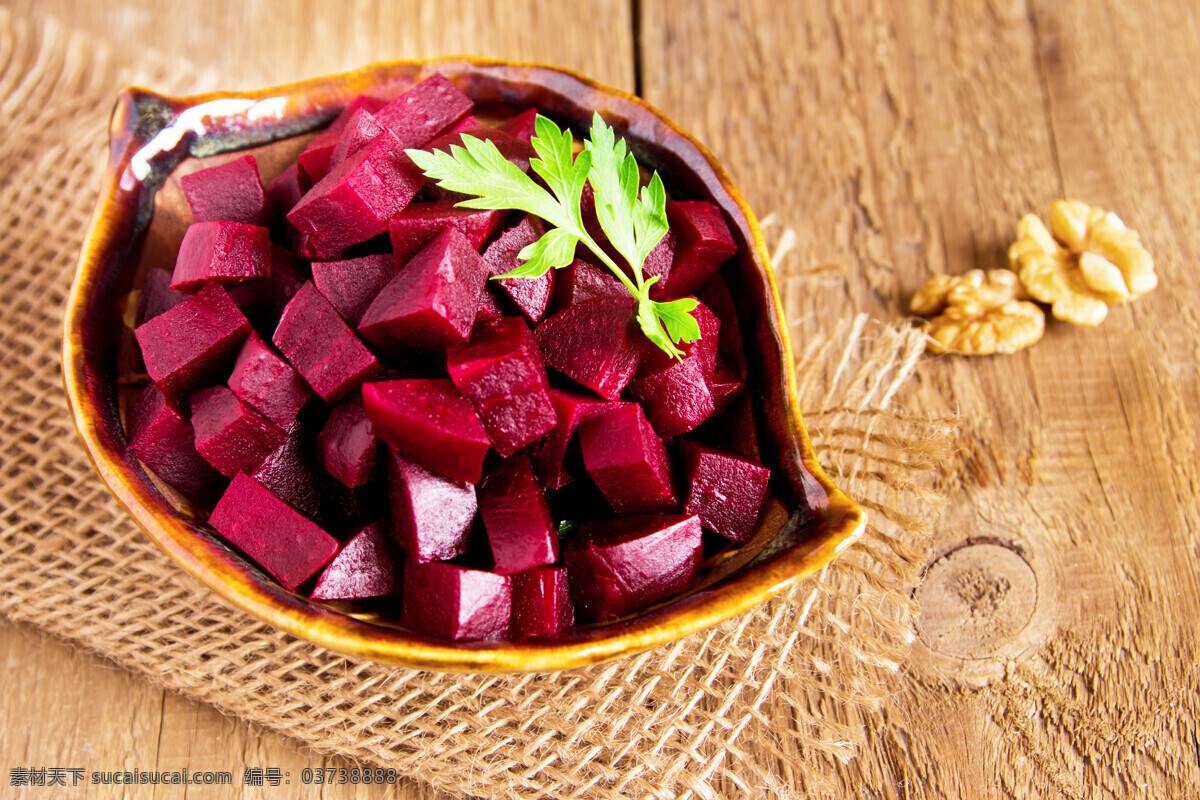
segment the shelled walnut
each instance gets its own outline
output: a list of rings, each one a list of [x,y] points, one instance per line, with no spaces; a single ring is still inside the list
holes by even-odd
[[[931,318],[927,323],[928,349],[935,353],[953,352],[968,355],[988,355],[998,353],[1012,353],[1036,343],[1043,335],[1045,323],[1044,313],[1036,304],[1029,302],[1016,274],[1006,269],[984,270],[974,269],[961,276],[936,275],[912,297],[911,307],[914,313]]]
[[[1049,230],[1035,215],[1025,215],[1018,224],[1018,237],[1009,250],[1010,264],[1031,296],[1051,305],[1055,317],[1074,324],[1094,326],[1103,321],[1110,305],[1129,301],[1155,288],[1157,281],[1152,258],[1142,245],[1137,232],[1130,229],[1114,214],[1078,201],[1060,200],[1051,205]]]

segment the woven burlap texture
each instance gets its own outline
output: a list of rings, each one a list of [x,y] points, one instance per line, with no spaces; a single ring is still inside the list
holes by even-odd
[[[137,71],[91,41],[51,23],[16,20],[0,7],[0,206],[5,220],[0,235],[0,383],[0,612],[70,640],[154,682],[325,751],[392,768],[443,790],[490,798],[792,797],[826,793],[838,768],[862,746],[872,713],[884,699],[884,679],[902,660],[912,636],[912,593],[939,495],[930,487],[945,446],[945,423],[891,410],[924,346],[919,336],[859,318],[828,325],[824,337],[810,337],[798,357],[807,422],[831,476],[867,507],[872,522],[864,535],[827,569],[765,605],[708,631],[636,657],[581,670],[524,676],[466,676],[413,671],[349,658],[290,637],[224,604],[177,568],[130,519],[97,478],[74,432],[62,389],[59,358],[62,309],[105,155],[105,124],[118,87],[131,81],[181,89],[178,69],[169,82],[148,53],[139,54]]]

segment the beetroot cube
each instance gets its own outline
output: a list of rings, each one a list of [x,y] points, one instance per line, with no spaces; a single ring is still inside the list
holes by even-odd
[[[564,555],[578,614],[587,621],[608,622],[686,590],[698,579],[702,550],[702,530],[698,516],[650,515],[590,523],[567,545]]]
[[[195,448],[211,465],[228,478],[239,472],[252,473],[261,465],[265,458],[286,441],[287,434],[241,400],[228,387],[218,386],[198,391],[192,395],[192,422],[195,433]]]
[[[346,398],[334,409],[318,437],[317,454],[320,461],[332,476],[348,487],[353,488],[364,485],[370,481],[374,475],[379,456],[379,441],[371,434],[369,421],[360,395],[356,393]]]
[[[436,562],[405,565],[401,624],[417,632],[451,640],[483,640],[507,637],[511,610],[511,583],[506,576]]]
[[[720,266],[737,252],[737,246],[718,207],[705,201],[682,201],[668,205],[667,214],[670,227],[676,237],[676,248],[673,262],[667,277],[654,285],[651,290],[651,297],[658,301],[695,294],[713,277]]]
[[[701,303],[694,309],[693,314],[700,328],[702,338],[682,346],[685,354],[681,359],[674,359],[647,341],[644,345],[643,358],[637,374],[629,386],[631,396],[641,404],[647,417],[660,437],[672,437],[692,430],[714,414],[715,406],[711,383],[716,363],[720,321]]]
[[[515,638],[552,635],[574,624],[575,616],[567,569],[561,566],[541,566],[511,576],[512,592],[512,614],[509,633]]]
[[[451,480],[428,470],[405,457],[392,448],[388,448],[388,497],[390,508],[392,536],[412,559],[422,562],[452,559],[467,552],[473,523],[477,509],[476,489],[472,484]]]
[[[146,271],[139,296],[136,320],[139,325],[169,310],[190,296],[186,293],[170,289],[172,277],[171,272],[163,269],[151,268]]]
[[[235,363],[228,385],[238,398],[251,406],[280,428],[285,430],[290,427],[312,394],[310,388],[294,369],[253,331],[243,345]]]
[[[505,120],[498,128],[518,139],[529,142],[536,132],[535,121],[538,111],[532,107]]]
[[[469,343],[451,348],[447,353],[447,368],[456,388],[469,399],[498,453],[506,458],[538,438],[555,426],[556,418],[550,396],[544,364],[536,341],[520,317],[506,317],[480,327]]]
[[[341,131],[355,112],[361,109],[373,114],[385,105],[387,101],[369,96],[358,96],[334,121],[327,129],[316,136],[298,157],[298,163],[310,184],[319,181],[328,172],[330,159],[339,139]]]
[[[345,323],[330,303],[320,293],[312,282],[307,282],[284,309],[272,341],[312,388],[328,403],[335,403],[348,393],[379,372],[380,366],[375,358]]]
[[[450,228],[439,235],[404,266],[365,311],[359,322],[359,331],[365,338],[391,353],[399,355],[407,350],[432,351],[465,341],[470,334],[486,276],[478,253],[458,230]]]
[[[367,384],[363,388],[363,399],[373,435],[383,440],[412,460],[433,471],[457,481],[477,483],[482,475],[483,461],[490,447],[490,441],[470,402],[458,392],[451,381],[446,379],[410,379]]]
[[[134,332],[142,351],[148,374],[168,396],[175,398],[185,397],[191,388],[221,373],[251,330],[250,324],[222,287],[212,283],[195,295],[139,326]]]
[[[448,203],[413,203],[388,221],[388,229],[397,268],[402,268],[411,258],[422,250],[438,235],[449,228],[454,228],[464,235],[474,250],[479,251],[498,229],[507,216],[507,212],[499,210],[477,210],[457,207]]]
[[[501,307],[497,298],[492,292],[490,287],[486,285],[484,289],[481,293],[479,305],[477,308],[473,330],[483,324],[494,321],[504,316],[504,311]]]
[[[285,589],[292,591],[315,573],[333,557],[338,548],[338,542],[314,523],[244,473],[239,473],[218,502],[209,519],[209,524],[279,581]]]
[[[360,108],[351,115],[339,135],[338,142],[330,156],[329,167],[331,169],[360,150],[367,144],[374,140],[384,129],[367,110]]]
[[[698,515],[704,527],[734,542],[744,542],[750,539],[764,500],[770,475],[770,470],[733,454],[690,441],[684,441],[681,450],[688,488],[683,513]]]
[[[656,285],[667,280],[674,259],[676,243],[676,237],[673,231],[668,230],[658,244],[648,253],[645,261],[642,266],[642,272],[645,280],[653,277],[658,277]],[[632,270],[627,268],[626,273],[632,277]],[[625,266],[626,262],[621,258],[620,265]]]
[[[322,295],[326,298],[349,325],[356,326],[367,307],[395,275],[395,260],[391,254],[377,254],[346,260],[312,263],[313,281]]]
[[[630,298],[596,298],[576,303],[552,316],[538,326],[534,334],[547,364],[578,383],[591,389],[614,401],[633,376],[638,366],[641,334],[634,316],[634,301]]]
[[[298,162],[291,164],[272,180],[266,187],[267,220],[276,232],[285,226],[286,215],[312,186],[311,182],[301,169]]]
[[[552,387],[549,393],[556,414],[557,422],[555,426],[536,447],[531,458],[536,475],[543,484],[552,489],[559,489],[574,481],[568,462],[568,454],[580,424],[613,408],[616,404],[587,395]]]
[[[257,329],[265,332],[269,336],[276,326],[284,308],[301,287],[304,282],[290,252],[272,244],[270,248],[270,274],[266,279],[252,280],[226,287],[229,295]]]
[[[514,304],[532,325],[538,323],[545,314],[555,291],[555,274],[559,270],[550,270],[538,278],[515,278],[489,281],[489,285],[496,288]],[[483,255],[485,270],[490,278],[508,273],[518,266],[518,255],[522,249],[540,239],[544,232],[544,226],[536,218],[527,216],[517,225],[509,229],[490,245]]]
[[[376,120],[396,137],[402,149],[423,147],[437,136],[454,125],[470,112],[473,106],[472,101],[451,82],[438,72],[417,84],[376,112]]]
[[[401,591],[403,557],[387,534],[384,522],[376,522],[364,528],[350,538],[319,576],[311,595],[312,599],[327,601],[344,601],[363,600],[397,594]]]
[[[192,211],[194,222],[217,221],[228,221],[259,225],[264,221],[265,193],[254,156],[247,155],[228,163],[200,170],[182,177],[180,181],[182,190]]]
[[[578,431],[586,470],[617,514],[627,515],[674,510],[678,507],[667,452],[637,404],[628,404],[613,408],[583,423]]]
[[[195,449],[193,428],[189,420],[176,410],[157,387],[151,385],[146,388],[130,411],[127,425],[129,444],[128,449],[161,479],[195,502],[203,502],[216,498],[226,481]]]
[[[451,136],[461,133],[478,130],[480,128],[480,124],[478,120],[474,115],[469,114],[444,132],[440,138]]]
[[[307,426],[298,418],[288,430],[286,441],[265,458],[251,476],[262,486],[310,518],[316,518],[321,508],[320,478],[314,468],[309,446]]]
[[[628,298],[628,290],[608,269],[577,258],[568,266],[556,271],[555,286],[555,303],[559,309],[564,309],[577,302],[598,297],[617,298]]]
[[[733,373],[743,379],[746,375],[742,340],[735,302],[725,281],[718,273],[708,284],[698,298],[720,321],[717,350],[719,355]]]
[[[271,270],[270,241],[268,229],[256,225],[224,221],[195,222],[186,230],[177,258],[170,288],[181,291],[192,292],[211,282],[227,284],[240,283],[248,280],[267,277]]]
[[[508,459],[490,472],[480,485],[478,496],[479,506],[494,561],[493,571],[499,574],[510,574],[553,563],[558,559],[558,537],[543,487],[536,481],[528,457],[520,455]]]
[[[387,220],[405,207],[424,183],[425,175],[405,154],[394,136],[386,130],[354,154],[332,168],[288,213],[287,219],[302,236],[301,255],[316,260],[327,260],[335,257],[344,249],[383,233],[387,228]]]
[[[719,414],[726,410],[741,393],[745,385],[745,379],[741,377],[733,370],[718,356],[717,366],[710,384],[711,391],[714,403],[714,415]]]

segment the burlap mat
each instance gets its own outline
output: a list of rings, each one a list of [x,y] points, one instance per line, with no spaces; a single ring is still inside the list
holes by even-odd
[[[868,508],[872,527],[827,570],[757,609],[709,631],[640,656],[570,672],[510,677],[465,676],[419,672],[348,658],[285,635],[225,605],[169,561],[108,494],[84,455],[65,406],[59,360],[62,308],[104,160],[106,121],[118,87],[132,80],[179,89],[179,73],[156,72],[151,54],[138,53],[138,73],[96,44],[50,23],[19,20],[0,7],[0,305],[0,612],[77,643],[161,685],[329,752],[392,768],[444,790],[490,798],[781,797],[826,793],[841,763],[862,747],[871,713],[884,701],[884,679],[902,660],[912,636],[911,596],[938,496],[929,486],[945,447],[945,424],[892,410],[923,347],[919,337],[858,318],[834,324],[799,348],[803,400],[814,441],[833,477]]]

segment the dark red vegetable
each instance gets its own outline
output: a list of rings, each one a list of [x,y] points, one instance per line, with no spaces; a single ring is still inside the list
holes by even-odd
[[[499,574],[510,574],[553,563],[558,559],[558,538],[543,487],[536,481],[528,458],[522,454],[508,459],[493,469],[480,484],[478,492],[479,507],[494,562],[493,571]]]
[[[443,563],[407,564],[404,576],[401,623],[412,630],[445,639],[460,640],[483,640],[504,638],[508,633],[511,610],[511,584],[506,576]]]
[[[512,588],[512,614],[510,626],[510,635],[515,638],[552,635],[574,624],[575,616],[567,569],[561,566],[541,566],[510,576]]]
[[[630,298],[596,298],[575,303],[542,322],[534,332],[547,365],[580,384],[597,392],[609,400],[616,400],[636,371],[640,356],[642,335],[634,318],[634,300]]]
[[[144,390],[130,410],[127,422],[129,450],[161,479],[195,502],[212,502],[224,486],[224,479],[195,449],[193,428],[189,420],[173,406],[156,386],[151,385]]]
[[[684,504],[684,513],[699,515],[703,527],[735,542],[749,541],[763,503],[770,475],[770,471],[733,453],[723,451],[690,441],[686,441],[680,446],[686,478],[687,492]]]
[[[365,600],[399,594],[402,588],[403,556],[386,532],[386,525],[382,522],[376,522],[364,528],[347,540],[338,553],[319,576],[311,595],[315,600],[338,601]]]
[[[295,295],[284,310],[273,338],[274,344],[318,395],[328,403],[335,403],[364,382],[378,375],[381,368],[375,358],[345,323],[331,304],[320,293],[312,282],[307,282]]]
[[[626,515],[677,510],[679,503],[674,489],[669,460],[665,449],[637,404],[629,403],[608,410],[583,423],[578,430],[586,470],[617,514]]]
[[[265,191],[258,171],[256,158],[252,155],[246,155],[228,163],[200,170],[184,176],[180,180],[181,189],[192,211],[194,222],[215,221],[220,220],[259,225],[264,223]]]
[[[317,446],[317,456],[330,475],[348,487],[353,488],[367,484],[374,476],[379,459],[380,443],[371,433],[370,424],[360,394],[354,393],[347,397],[334,409],[318,437]]]
[[[236,396],[259,412],[281,429],[288,429],[313,393],[308,385],[285,360],[253,331],[245,341],[235,361],[228,385]]]
[[[223,385],[197,391],[191,396],[192,422],[195,433],[195,448],[214,468],[230,479],[238,472],[252,473],[260,466],[265,458],[286,441],[287,434],[236,396],[230,389]]]

